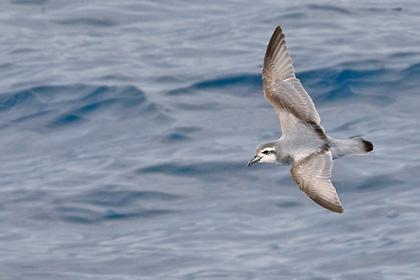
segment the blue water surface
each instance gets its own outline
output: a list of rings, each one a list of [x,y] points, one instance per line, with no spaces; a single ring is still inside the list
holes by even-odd
[[[416,1],[198,1],[6,0],[0,2],[0,263],[0,279],[108,279],[184,279],[420,279],[420,27],[420,7]],[[318,206],[302,193],[290,176],[289,167],[262,164],[246,167],[259,144],[276,139],[281,135],[278,118],[262,92],[261,71],[266,44],[277,25],[282,25],[298,77],[315,102],[327,133],[336,138],[362,136],[375,143],[375,150],[367,156],[349,157],[335,161],[332,179],[345,209],[343,214],[332,213]]]

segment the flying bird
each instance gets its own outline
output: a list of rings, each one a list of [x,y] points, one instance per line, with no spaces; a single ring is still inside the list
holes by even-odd
[[[314,201],[323,207],[335,212],[342,213],[343,208],[336,191],[330,179],[333,166],[333,159],[337,159],[347,155],[367,154],[373,150],[373,144],[359,137],[343,140],[333,138],[325,134],[324,128],[320,124],[320,117],[311,98],[295,75],[292,60],[287,49],[284,34],[280,26],[278,26],[271,37],[266,51],[262,73],[264,96],[273,107],[280,119],[282,135],[278,140],[260,145],[257,148],[255,157],[248,162],[248,166],[256,162],[267,163],[273,163],[283,165],[292,165],[290,172],[292,177],[296,182],[301,190],[305,193]]]

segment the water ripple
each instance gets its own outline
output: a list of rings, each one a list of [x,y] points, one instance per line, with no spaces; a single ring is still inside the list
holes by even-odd
[[[117,25],[117,23],[116,23],[111,20],[102,19],[86,18],[75,18],[77,19],[60,20],[56,21],[56,23],[64,25],[74,26],[78,26],[78,25],[82,26],[86,26],[105,27],[103,28],[111,27]]]
[[[234,164],[233,163],[224,161],[225,162],[203,162],[188,164],[167,163],[154,165],[137,169],[137,174],[155,174],[157,173],[166,175],[196,177],[204,176],[205,177],[214,176],[222,178],[220,176],[241,170],[245,169],[244,166],[245,166],[243,162]]]
[[[200,90],[213,90],[221,88],[225,89],[228,87],[239,87],[246,90],[226,91],[223,92],[227,93],[245,96],[256,93],[255,91],[262,88],[262,84],[261,75],[249,75],[245,74],[235,76],[223,77],[215,79],[202,81],[194,84],[189,87],[171,90],[166,94],[171,96],[196,94]]]
[[[122,87],[112,86],[93,86],[78,84],[77,85],[61,86],[42,86],[31,88],[17,92],[5,93],[0,96],[0,112],[3,116],[3,121],[23,125],[31,122],[35,125],[47,127],[51,129],[59,128],[63,128],[69,125],[86,123],[95,119],[100,120],[104,114],[110,113],[115,120],[121,119],[132,118],[145,117],[150,120],[153,119],[158,122],[170,119],[162,110],[159,106],[150,102],[143,91],[133,86],[126,86]],[[25,111],[24,115],[15,113]]]

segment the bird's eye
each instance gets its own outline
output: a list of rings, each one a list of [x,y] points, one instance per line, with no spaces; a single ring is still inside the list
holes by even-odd
[[[268,150],[264,150],[262,153],[267,155],[268,153],[269,155],[269,151]]]

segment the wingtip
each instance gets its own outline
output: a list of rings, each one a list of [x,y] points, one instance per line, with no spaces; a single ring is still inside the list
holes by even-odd
[[[317,204],[330,211],[341,214],[345,211],[344,210],[341,204],[342,203],[331,203],[330,201],[320,200],[316,198],[312,198],[313,201],[317,203]]]
[[[339,213],[340,214],[344,212],[344,210],[341,204],[337,205],[325,205],[317,203],[326,209],[336,213]]]
[[[283,31],[281,26],[277,26],[274,32],[273,31],[273,36],[276,34],[280,35],[284,32]]]
[[[321,204],[320,205],[329,210],[333,212],[335,212],[341,214],[345,211],[344,210],[341,204],[341,203],[338,205],[330,205],[332,204],[328,205],[329,204],[325,205]]]
[[[263,80],[265,81],[284,80],[290,78],[295,78],[293,63],[286,46],[285,35],[282,30],[282,26],[277,26],[270,39],[267,47],[264,59],[263,76]]]

